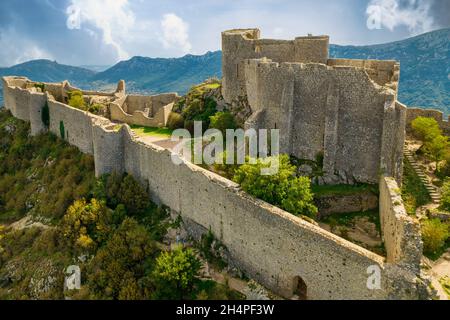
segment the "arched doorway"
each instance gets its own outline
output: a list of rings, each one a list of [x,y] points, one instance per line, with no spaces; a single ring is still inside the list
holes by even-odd
[[[307,294],[307,286],[306,282],[300,277],[298,276],[294,278],[294,295],[298,297],[299,300],[306,300],[308,299]]]

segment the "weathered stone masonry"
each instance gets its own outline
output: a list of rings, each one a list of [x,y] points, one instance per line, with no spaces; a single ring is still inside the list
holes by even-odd
[[[382,210],[381,214],[386,228],[385,240],[389,242],[386,246],[388,253],[387,259],[377,255],[273,206],[247,195],[233,182],[185,161],[179,167],[172,162],[170,152],[155,145],[142,143],[136,139],[128,125],[118,126],[105,119],[55,101],[51,94],[46,94],[50,111],[50,131],[60,136],[60,123],[63,122],[68,135],[68,141],[84,152],[94,155],[97,175],[113,172],[128,172],[148,186],[151,198],[155,201],[166,205],[182,215],[184,219],[194,222],[205,230],[210,229],[227,247],[234,262],[248,275],[275,292],[289,299],[296,290],[298,276],[308,285],[308,299],[422,299],[424,286],[419,276],[417,259],[406,255],[421,254],[416,251],[408,254],[406,245],[411,237],[416,245],[420,240],[409,226],[417,222],[398,218],[398,210],[403,204],[394,204],[391,191],[397,184],[392,180],[381,192]],[[44,103],[43,94],[17,87],[16,78],[4,78],[5,106],[16,117],[30,122],[33,135],[46,130],[38,120]],[[382,278],[381,289],[371,291],[367,286],[368,275],[367,271],[370,266],[379,266]]]
[[[330,39],[326,36],[297,38],[292,41],[259,39],[259,29],[225,31],[222,35],[223,57],[223,96],[230,105],[246,99],[253,113],[246,123],[246,127],[251,128],[280,129],[280,142],[281,152],[290,154],[302,159],[315,160],[319,154],[324,154],[324,175],[322,183],[330,184],[363,182],[377,184],[381,174],[392,176],[401,182],[404,136],[397,133],[403,131],[406,108],[396,101],[400,67],[396,61],[328,59],[328,44]]]

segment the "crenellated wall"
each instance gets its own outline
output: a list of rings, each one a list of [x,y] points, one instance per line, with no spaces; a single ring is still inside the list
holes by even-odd
[[[235,183],[183,160],[179,166],[173,163],[170,151],[151,144],[143,143],[135,137],[128,125],[114,125],[107,119],[90,114],[57,102],[49,96],[50,130],[59,136],[62,122],[65,129],[65,138],[82,151],[94,155],[97,175],[114,172],[129,172],[148,188],[151,198],[158,203],[165,204],[178,213],[187,221],[192,221],[204,232],[211,230],[229,250],[232,259],[246,274],[281,296],[288,298],[294,294],[298,279],[302,279],[308,286],[308,299],[414,299],[427,298],[423,295],[424,285],[419,276],[417,259],[409,258],[406,245],[415,231],[406,219],[391,218],[397,200],[382,189],[382,212],[383,226],[386,226],[385,237],[388,260],[362,248],[282,210],[250,196],[241,190]],[[5,107],[10,110],[14,109],[16,114],[27,114],[29,108],[27,95],[38,95],[24,90],[13,90],[5,88]],[[369,288],[370,276],[378,268],[381,278],[380,288]],[[395,236],[389,237],[390,232],[399,232]],[[417,253],[418,246],[410,254]]]

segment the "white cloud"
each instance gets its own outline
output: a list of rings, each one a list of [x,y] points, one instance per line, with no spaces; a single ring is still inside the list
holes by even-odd
[[[406,26],[412,34],[416,34],[426,32],[432,30],[434,26],[434,21],[430,13],[431,3],[429,0],[371,0],[367,8],[366,12],[369,18],[368,27],[370,23],[375,28],[386,28],[392,31],[397,27],[402,26]]]
[[[70,29],[82,29],[92,36],[95,34],[92,27],[100,31],[102,40],[104,44],[112,46],[116,51],[119,60],[129,59],[130,55],[124,47],[124,44],[130,35],[130,30],[135,27],[135,17],[130,7],[128,0],[72,0],[66,11],[67,17],[67,27]]]
[[[162,35],[161,41],[166,49],[171,48],[177,48],[184,53],[188,53],[192,50],[192,46],[189,40],[189,25],[176,15],[172,13],[164,15],[161,21]]]
[[[3,66],[10,66],[21,63],[31,60],[40,59],[47,59],[54,60],[52,54],[47,51],[43,49],[34,41],[28,38],[23,35],[19,35],[14,29],[8,28],[0,32],[0,46],[3,50],[0,50],[0,61],[6,65]]]

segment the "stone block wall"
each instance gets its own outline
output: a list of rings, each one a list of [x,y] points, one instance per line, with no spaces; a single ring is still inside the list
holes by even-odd
[[[349,183],[360,182],[377,184],[381,172],[394,176],[401,182],[405,118],[405,108],[396,101],[396,93],[391,89],[380,86],[374,82],[363,68],[343,67],[332,67],[321,64],[277,63],[267,59],[245,60],[246,87],[249,105],[258,118],[252,117],[245,127],[272,129],[280,129],[280,152],[291,154],[301,159],[315,160],[319,154],[324,153],[324,169],[326,173],[324,183]]]
[[[238,29],[226,31],[222,33],[222,47],[223,57],[222,66],[223,72],[222,91],[225,101],[231,103],[240,97],[245,96],[246,92],[245,87],[245,64],[244,60],[251,59],[259,59],[265,57],[277,62],[327,63],[328,56],[329,36],[319,36],[299,37],[294,40],[282,40],[260,39],[260,29]]]
[[[414,259],[398,248],[403,248],[410,235],[409,226],[395,222],[390,224],[390,209],[395,205],[395,199],[384,197],[383,225],[387,225],[385,234],[388,244],[388,261],[381,257],[282,210],[250,196],[244,192],[233,182],[185,161],[178,165],[172,162],[170,151],[151,144],[145,144],[136,138],[128,125],[116,126],[107,119],[91,115],[50,99],[50,130],[59,136],[61,122],[63,122],[68,141],[82,151],[94,155],[97,175],[113,172],[128,172],[137,178],[149,191],[149,195],[155,202],[167,205],[187,220],[195,222],[203,230],[211,230],[229,250],[232,259],[246,274],[281,296],[288,298],[294,294],[300,277],[308,287],[308,299],[419,299],[422,286]],[[369,268],[379,268],[381,279],[381,287],[377,289],[368,289]],[[400,234],[389,238],[388,233],[394,231]],[[22,101],[8,96],[5,101]],[[22,104],[16,104],[15,109],[22,109]],[[19,91],[18,95],[25,95],[26,91]],[[17,94],[7,90],[6,94]]]
[[[154,96],[149,96],[129,95],[124,98],[117,100],[110,104],[109,110],[110,108],[111,119],[125,123],[149,127],[165,127],[167,123],[170,114],[173,108],[174,104],[179,98],[177,94],[173,93],[174,94],[165,94]]]
[[[403,203],[399,186],[393,178],[389,177],[382,177],[380,183],[380,217],[382,229],[382,234],[387,254],[387,262],[403,266],[412,269],[413,272],[419,272],[423,246],[420,229],[420,224],[415,218],[408,216]]]

